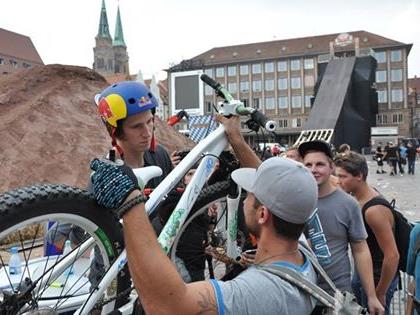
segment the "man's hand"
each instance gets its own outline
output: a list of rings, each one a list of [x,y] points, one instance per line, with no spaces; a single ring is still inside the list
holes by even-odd
[[[94,171],[91,178],[92,179],[93,191],[98,203],[106,208],[115,209],[121,206],[129,194],[133,191],[140,188],[136,177],[131,168],[125,165],[119,165],[108,160],[93,159],[90,164],[90,168]]]
[[[180,154],[179,156],[178,151],[174,151],[171,153],[170,160],[171,158],[171,162],[173,166],[174,167],[175,167],[180,163],[181,159]]]
[[[376,296],[374,296],[368,298],[368,304],[369,314],[374,315],[381,315],[385,314],[385,311],[383,306]]]
[[[242,138],[240,123],[241,121],[239,116],[232,116],[228,118],[225,117],[219,114],[217,115],[216,116],[216,121],[223,124],[227,138],[228,138],[229,142],[231,142]]]

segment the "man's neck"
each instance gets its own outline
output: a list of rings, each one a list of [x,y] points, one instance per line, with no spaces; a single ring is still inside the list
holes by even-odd
[[[334,191],[336,190],[336,188],[331,182],[330,177],[327,181],[322,184],[318,186],[318,198],[324,197],[330,194]]]
[[[354,197],[358,200],[359,204],[363,205],[368,201],[374,197],[378,195],[378,193],[372,188],[366,183],[368,182],[362,182],[357,189],[353,191],[353,193]]]
[[[273,262],[281,261],[285,261],[299,265],[303,265],[303,258],[298,249],[298,241],[292,241],[280,238],[272,233],[263,233],[258,242],[258,248],[257,253],[255,259],[255,264],[267,264]]]
[[[139,168],[144,166],[144,152],[135,152],[127,150],[128,151],[124,151],[124,163],[132,168]]]

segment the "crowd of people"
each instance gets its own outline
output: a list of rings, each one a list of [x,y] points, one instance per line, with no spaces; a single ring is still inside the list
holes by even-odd
[[[180,271],[163,252],[155,237],[167,217],[168,208],[153,219],[148,218],[144,210],[144,187],[140,187],[131,168],[152,165],[163,167],[166,175],[179,160],[175,153],[170,156],[164,148],[156,144],[153,131],[154,112],[158,104],[151,92],[143,84],[135,82],[121,82],[111,86],[95,97],[100,114],[109,132],[112,142],[124,164],[120,165],[96,159],[90,164],[94,173],[89,187],[99,204],[115,210],[124,223],[124,235],[130,273],[145,312],[153,314],[188,314],[193,313],[224,314],[325,314],[328,307],[288,280],[267,271],[267,267],[279,266],[288,268],[334,297],[334,292],[326,279],[318,278],[311,259],[316,259],[338,290],[355,294],[358,303],[368,309],[370,314],[389,314],[389,306],[398,282],[398,270],[399,254],[394,236],[395,224],[390,206],[382,195],[367,184],[368,169],[366,158],[352,151],[348,145],[340,146],[338,155],[334,154],[330,145],[322,140],[306,142],[296,147],[274,150],[270,148],[256,153],[246,142],[241,134],[239,117],[216,117],[224,125],[227,138],[242,167],[231,174],[233,180],[248,192],[243,208],[247,229],[257,241],[255,256],[247,257],[249,267],[235,278],[228,281],[203,281],[198,269],[188,271],[189,277],[182,276]],[[305,235],[312,252],[305,252],[298,244]],[[391,144],[382,157],[393,165]],[[158,178],[152,184],[154,188],[163,178]],[[410,143],[405,153],[408,160]],[[351,261],[353,257],[355,269],[353,273]],[[106,185],[111,179],[114,185]],[[414,175],[414,166],[410,170]]]
[[[383,168],[385,162],[389,167],[389,175],[394,176],[398,174],[398,171],[401,176],[406,173],[410,175],[415,175],[415,167],[416,157],[420,155],[420,146],[416,146],[412,139],[408,141],[406,142],[401,141],[399,144],[395,144],[392,142],[387,142],[385,146],[382,149],[382,142],[378,145],[375,152],[374,157],[377,163],[377,173],[380,174],[388,173]],[[404,168],[407,164],[407,170]]]

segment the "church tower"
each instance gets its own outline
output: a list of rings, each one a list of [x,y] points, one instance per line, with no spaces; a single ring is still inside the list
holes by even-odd
[[[118,8],[115,29],[114,41],[110,34],[105,4],[105,0],[102,0],[102,5],[101,9],[98,33],[95,38],[96,46],[93,48],[94,52],[94,57],[93,70],[94,70],[104,76],[108,76],[116,74],[125,74],[128,78],[129,74],[129,59],[126,45],[124,39],[119,5]]]
[[[113,43],[114,57],[114,69],[115,73],[124,74],[129,75],[129,59],[126,45],[124,39],[123,31],[120,14],[120,10],[118,5],[117,17],[116,22],[114,39]]]
[[[105,4],[105,0],[102,0],[102,4],[100,16],[99,26],[98,33],[95,38],[96,46],[93,48],[94,52],[94,58],[93,69],[99,73],[104,76],[114,74],[114,52],[112,44],[112,39],[110,35],[106,9]]]

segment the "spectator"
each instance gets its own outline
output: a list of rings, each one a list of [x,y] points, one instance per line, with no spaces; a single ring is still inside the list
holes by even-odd
[[[349,145],[345,143],[340,145],[337,151],[337,154],[348,154],[351,150],[350,145]]]
[[[393,176],[397,174],[397,163],[399,159],[399,151],[397,147],[391,142],[389,142],[388,147],[385,154],[384,160],[388,161],[388,163],[391,169],[390,174],[390,176]]]
[[[414,276],[415,280],[415,297],[420,300],[420,223],[417,223],[412,230],[410,234],[410,238],[408,254],[407,259],[407,266],[406,271],[409,275]],[[416,315],[420,315],[416,312],[415,313]]]
[[[287,149],[284,154],[284,156],[290,159],[294,160],[298,162],[302,162],[302,157],[301,157],[297,147],[296,146],[292,146],[288,148]]]
[[[348,254],[348,248],[350,244],[355,263],[356,269],[361,278],[363,286],[368,297],[368,306],[370,314],[383,313],[383,308],[376,296],[373,278],[372,260],[366,240],[367,234],[360,209],[355,199],[332,184],[330,178],[334,170],[333,155],[329,144],[320,140],[302,143],[299,147],[299,151],[303,159],[304,164],[312,173],[318,185],[318,196],[317,209],[310,219],[305,233],[309,239],[312,247],[320,263],[339,290],[352,292],[350,258]],[[331,293],[327,284],[321,279],[319,283],[320,287]],[[318,306],[313,314],[322,314],[324,310],[323,306]]]
[[[410,141],[408,142],[407,153],[408,170],[408,174],[414,175],[415,171],[416,152],[416,150],[412,142]]]
[[[383,168],[384,162],[383,164],[384,158],[384,153],[382,150],[381,146],[378,146],[376,150],[375,157],[375,159],[377,163],[377,169],[376,173],[379,174],[383,174],[387,172],[383,170]]]
[[[404,143],[405,142],[401,142],[399,148],[399,154],[398,165],[400,173],[400,174],[404,174],[405,173],[404,169],[404,165],[408,164],[407,163],[407,148]]]
[[[394,234],[395,226],[394,218],[391,205],[374,189],[367,184],[368,168],[366,160],[363,156],[353,152],[346,155],[339,156],[334,160],[339,181],[340,187],[345,191],[352,194],[357,200],[361,206],[364,223],[368,234],[367,242],[373,261],[373,271],[377,297],[385,308],[385,314],[390,314],[390,304],[394,293],[397,287],[399,278],[397,272],[399,260],[399,254]],[[367,300],[365,292],[361,286],[360,278],[356,272],[353,281],[353,289],[359,303],[363,306],[367,307]]]

